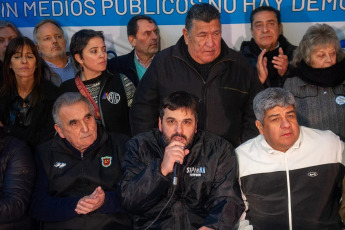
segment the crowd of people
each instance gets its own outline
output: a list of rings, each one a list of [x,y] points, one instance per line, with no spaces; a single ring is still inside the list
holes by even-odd
[[[130,53],[108,60],[103,32],[84,28],[72,35],[68,54],[64,31],[57,21],[50,19],[41,20],[33,29],[33,41],[25,36],[10,22],[0,21],[0,229],[45,229],[49,230],[74,229],[193,229],[204,230],[229,229],[250,230],[257,229],[320,230],[345,228],[345,180],[345,53],[333,28],[326,24],[316,24],[307,29],[298,46],[292,45],[283,34],[280,11],[268,6],[261,6],[252,11],[250,17],[252,40],[243,41],[239,52],[231,48],[223,41],[219,10],[210,4],[200,3],[192,6],[187,12],[184,29],[176,44],[161,51],[159,29],[155,20],[145,14],[131,17],[127,26],[128,40],[133,49]]]

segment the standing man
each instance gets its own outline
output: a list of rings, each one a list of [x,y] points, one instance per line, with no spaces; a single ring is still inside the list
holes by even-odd
[[[43,60],[42,62],[43,64],[45,78],[51,81],[59,87],[62,82],[75,77],[76,70],[73,66],[71,57],[66,54],[66,44],[67,42],[65,38],[64,32],[60,25],[54,20],[50,19],[46,19],[37,23],[33,31],[33,36],[36,43],[39,51]]]
[[[281,88],[268,88],[257,95],[254,99],[254,111],[257,119],[255,123],[259,131],[260,135],[239,146],[236,150],[239,166],[239,175],[242,192],[247,208],[245,217],[253,227],[248,226],[241,226],[247,221],[242,221],[240,229],[277,229],[282,230],[301,229],[326,230],[324,229],[341,230],[339,212],[342,183],[344,172],[344,143],[332,131],[322,131],[301,126],[297,122],[294,96],[288,91]]]
[[[242,141],[250,139],[258,134],[254,124],[255,118],[252,107],[252,100],[257,93],[263,87],[245,58],[237,52],[229,48],[221,38],[221,32],[220,13],[215,7],[204,3],[193,5],[188,12],[183,35],[175,45],[159,52],[146,72],[136,91],[130,113],[130,120],[133,134],[147,131],[157,126],[160,100],[175,91],[183,90],[197,96],[200,105],[199,112],[198,127],[215,133],[230,141],[234,146],[238,146]]]
[[[240,49],[241,53],[245,55],[250,63],[255,69],[261,67],[257,67],[258,58],[260,54],[265,57],[265,71],[268,73],[259,76],[260,81],[264,84],[265,88],[270,87],[282,87],[285,79],[289,64],[293,57],[293,51],[295,50],[296,46],[291,45],[283,35],[282,32],[282,28],[280,12],[272,7],[268,6],[262,6],[252,11],[250,18],[252,39],[249,41],[243,41]]]
[[[15,38],[19,36],[22,36],[20,32],[17,28],[17,27],[12,24],[12,23],[5,21],[0,21],[0,86],[1,86],[3,79],[3,62],[5,54],[6,49],[10,41]]]
[[[62,94],[56,101],[53,108],[54,126],[58,134],[51,140],[39,146],[37,150],[36,159],[37,173],[36,184],[32,198],[31,211],[32,216],[43,223],[43,229],[95,230],[116,229],[126,230],[131,228],[128,216],[122,211],[116,191],[117,185],[121,177],[120,161],[124,152],[125,137],[118,134],[107,133],[101,127],[96,124],[93,108],[90,102],[78,93],[70,93]]]
[[[124,74],[137,86],[142,77],[151,63],[155,55],[159,51],[160,45],[160,41],[159,30],[157,26],[155,21],[150,17],[145,15],[138,15],[131,18],[127,26],[127,31],[128,39],[131,45],[134,49],[129,53],[125,55],[117,57],[112,58],[108,63],[108,68],[111,72],[115,72]]]
[[[180,91],[171,94],[163,100],[158,121],[159,128],[140,134],[127,142],[126,153],[122,163],[124,175],[121,182],[122,206],[134,215],[134,229],[197,229],[201,230],[216,229],[232,229],[237,223],[244,209],[237,177],[237,163],[232,145],[225,139],[205,131],[197,130],[198,113],[197,115],[198,100],[186,92]]]

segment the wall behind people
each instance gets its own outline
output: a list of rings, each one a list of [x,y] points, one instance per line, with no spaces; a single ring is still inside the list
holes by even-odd
[[[345,25],[344,21],[345,1],[309,0],[190,0],[114,0],[103,0],[99,1],[91,0],[57,0],[49,1],[27,0],[2,0],[0,4],[0,19],[9,20],[19,27],[23,34],[31,38],[34,25],[41,20],[47,18],[52,18],[58,21],[66,31],[68,41],[76,31],[86,27],[92,29],[104,31],[106,43],[109,51],[115,52],[120,55],[130,52],[131,48],[127,40],[126,27],[128,21],[133,15],[146,14],[155,19],[161,31],[161,49],[174,45],[181,35],[186,13],[192,4],[204,2],[212,4],[220,10],[223,29],[223,38],[229,46],[238,50],[242,41],[251,39],[249,19],[250,13],[255,7],[262,5],[269,5],[281,11],[284,34],[291,43],[297,45],[308,27],[318,22],[325,22],[334,27],[340,40],[345,39]]]

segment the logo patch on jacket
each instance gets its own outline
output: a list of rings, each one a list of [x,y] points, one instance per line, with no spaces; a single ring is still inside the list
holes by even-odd
[[[199,177],[202,175],[200,174],[204,174],[206,173],[205,168],[206,167],[187,167],[187,175],[188,173],[190,177]]]
[[[109,167],[111,165],[112,161],[112,157],[108,156],[103,157],[101,158],[102,166],[105,167]]]
[[[55,166],[53,167],[60,168],[60,169],[66,166],[66,163],[62,162],[57,162],[53,165]]]
[[[102,99],[107,99],[110,103],[115,104],[117,104],[120,100],[121,99],[119,94],[115,92],[107,92],[109,93],[104,93],[102,97]]]

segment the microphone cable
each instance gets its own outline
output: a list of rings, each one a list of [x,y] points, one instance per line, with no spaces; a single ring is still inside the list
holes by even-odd
[[[147,230],[158,220],[158,219],[167,206],[171,201],[174,194],[175,194],[176,186],[175,184],[173,187],[173,189],[172,193],[169,199],[159,213],[155,219],[151,222],[149,226],[144,229]]]

